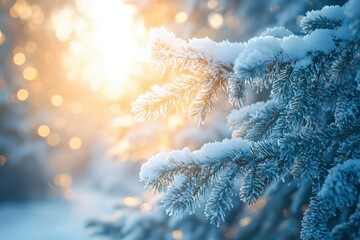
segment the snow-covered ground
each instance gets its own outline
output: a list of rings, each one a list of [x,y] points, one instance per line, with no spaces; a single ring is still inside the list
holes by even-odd
[[[89,218],[103,214],[111,213],[111,201],[109,197],[93,191],[77,190],[72,200],[58,199],[54,199],[34,202],[5,204],[0,205],[0,239],[5,240],[79,240],[92,239],[86,231],[85,224]]]

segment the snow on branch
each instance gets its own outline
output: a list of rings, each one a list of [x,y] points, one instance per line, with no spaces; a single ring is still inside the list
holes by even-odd
[[[203,122],[207,113],[212,110],[213,102],[218,90],[228,90],[229,101],[237,107],[244,96],[248,84],[256,89],[271,88],[270,100],[232,111],[228,118],[229,125],[233,133],[233,139],[204,145],[200,150],[192,152],[187,149],[158,154],[142,166],[140,177],[147,187],[164,192],[162,203],[169,215],[180,215],[184,212],[193,213],[196,206],[206,198],[205,216],[214,224],[219,225],[233,205],[231,197],[237,193],[242,201],[252,205],[274,183],[280,180],[311,183],[312,193],[309,207],[303,217],[301,239],[330,239],[331,233],[327,223],[330,217],[335,214],[335,208],[342,209],[348,205],[354,205],[359,197],[358,189],[360,168],[358,163],[360,131],[360,99],[359,84],[360,50],[359,28],[360,10],[351,8],[359,5],[358,1],[352,0],[343,6],[326,7],[319,11],[309,12],[302,22],[304,35],[297,36],[283,28],[268,29],[263,34],[244,43],[214,42],[208,39],[181,40],[163,29],[154,30],[151,45],[153,62],[157,65],[179,70],[185,74],[162,87],[156,87],[143,95],[133,104],[133,110],[139,119],[163,117],[170,107],[179,106],[183,101],[189,105],[189,115]],[[241,177],[240,189],[236,192],[234,180]],[[357,215],[349,219],[349,224],[355,224]]]

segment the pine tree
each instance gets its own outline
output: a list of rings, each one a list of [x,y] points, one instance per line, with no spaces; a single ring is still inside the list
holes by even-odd
[[[205,216],[218,227],[228,213],[234,211],[234,195],[238,195],[245,204],[253,204],[265,197],[265,204],[237,236],[254,239],[266,236],[275,237],[267,234],[279,231],[286,226],[296,226],[299,213],[306,209],[302,222],[300,239],[342,239],[346,236],[353,240],[360,237],[358,216],[359,212],[358,204],[360,137],[360,81],[359,62],[360,54],[359,1],[352,0],[343,6],[324,7],[321,11],[309,11],[301,23],[304,35],[296,35],[282,27],[268,29],[260,36],[243,43],[215,42],[208,39],[193,39],[186,41],[177,38],[163,29],[154,29],[151,46],[153,61],[156,65],[173,68],[183,72],[182,76],[162,87],[155,87],[133,103],[133,110],[139,120],[154,119],[165,116],[171,107],[188,106],[188,116],[197,119],[199,123],[204,123],[207,114],[212,111],[217,94],[222,91],[227,91],[234,109],[228,118],[233,137],[220,142],[206,144],[199,150],[192,152],[188,149],[159,154],[151,158],[142,168],[140,177],[147,187],[164,193],[161,203],[169,215],[181,216],[185,213],[191,213],[206,200]],[[270,100],[243,107],[246,90],[251,87],[257,90],[271,89]],[[277,239],[286,239],[291,236],[292,232]],[[236,187],[238,181],[242,182],[237,192]],[[279,210],[286,211],[279,215]]]
[[[23,26],[17,28],[16,30],[7,24],[9,20],[7,16],[11,3],[4,1],[0,7],[0,120],[0,202],[14,202],[46,197],[48,188],[49,175],[42,160],[46,158],[46,143],[40,140],[34,133],[34,110],[27,101],[31,93],[29,94],[28,84],[22,78],[22,72],[16,71],[13,61],[14,55],[20,51],[16,48],[19,41],[16,37],[24,39],[27,36],[20,30]]]

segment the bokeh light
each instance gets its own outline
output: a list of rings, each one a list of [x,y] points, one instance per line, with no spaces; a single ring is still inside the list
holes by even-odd
[[[48,135],[47,138],[47,143],[51,146],[55,147],[56,146],[60,143],[61,139],[61,138],[58,134],[54,133],[52,133]]]
[[[62,174],[57,174],[54,178],[54,182],[57,187],[64,188],[69,188],[71,186],[72,182],[72,178],[69,174],[65,173],[60,173]]]
[[[184,23],[188,18],[188,14],[185,12],[182,11],[178,13],[175,15],[175,21],[178,23]]]
[[[245,217],[241,219],[239,224],[241,227],[245,227],[246,226],[251,222],[251,218],[249,217]]]
[[[58,94],[56,94],[52,96],[51,101],[52,105],[53,105],[57,107],[61,106],[63,104],[63,100],[64,101],[62,96]]]
[[[49,126],[45,125],[40,125],[38,128],[38,135],[41,137],[45,138],[50,134],[50,130]]]
[[[19,52],[15,54],[13,60],[16,65],[20,65],[24,64],[26,59],[24,53]]]
[[[172,234],[173,239],[178,240],[182,239],[183,238],[183,234],[181,230],[175,230],[177,231],[173,231]]]
[[[139,206],[141,212],[148,212],[152,210],[152,205],[149,203],[144,203]]]
[[[218,5],[218,1],[216,0],[209,0],[207,4],[208,8],[211,9],[215,9]]]
[[[0,167],[4,166],[6,162],[6,157],[2,155],[0,155]]]
[[[133,207],[138,206],[140,203],[141,202],[139,198],[135,197],[124,197],[126,198],[122,199],[122,203],[126,206]]]
[[[5,36],[1,30],[0,31],[0,45],[2,45],[5,41]]]
[[[80,102],[76,102],[78,101],[72,103],[70,109],[71,107],[71,111],[75,114],[79,114],[83,113],[84,109],[83,108],[83,104]]]
[[[218,13],[213,13],[209,15],[208,18],[209,23],[212,28],[217,30],[221,28],[223,25],[224,20],[223,19],[222,15],[221,15]]]
[[[28,41],[25,46],[25,50],[29,53],[33,53],[37,50],[37,46],[36,42],[32,41]]]
[[[38,74],[37,69],[31,66],[26,67],[23,71],[23,75],[24,79],[29,80],[27,81],[31,81],[34,80],[37,76]]]
[[[16,95],[18,100],[20,101],[24,101],[28,99],[29,95],[28,91],[25,89],[20,89],[18,90]]]
[[[69,147],[74,150],[77,150],[78,149],[82,146],[82,142],[80,138],[78,137],[72,137],[69,141]]]

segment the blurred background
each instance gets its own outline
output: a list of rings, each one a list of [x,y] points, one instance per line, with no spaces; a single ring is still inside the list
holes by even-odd
[[[216,40],[244,41],[272,26],[284,26],[299,35],[299,23],[307,10],[320,8],[329,4],[342,4],[344,1],[278,0],[238,0],[187,0],[183,1],[167,0],[0,0],[0,239],[7,239],[120,239],[116,223],[120,216],[127,218],[135,215],[129,209],[137,208],[138,217],[147,214],[149,223],[156,216],[163,216],[156,224],[168,227],[157,228],[159,239],[182,239],[187,237],[182,228],[184,224],[172,223],[156,205],[159,197],[145,191],[138,178],[141,165],[147,158],[156,153],[186,147],[197,150],[203,143],[232,137],[226,123],[226,116],[232,109],[225,96],[220,96],[217,104],[221,105],[206,121],[205,125],[200,126],[193,120],[188,120],[186,115],[172,111],[166,119],[139,123],[135,121],[130,111],[132,101],[155,84],[162,85],[177,76],[168,70],[161,79],[161,71],[154,68],[148,60],[147,47],[149,28],[163,26],[181,38],[206,37]],[[225,236],[231,237],[232,231],[212,229],[205,220],[198,220],[197,224],[213,230],[220,240]],[[265,92],[260,94],[251,93],[249,103],[268,97]],[[247,225],[251,220],[243,218],[237,225]],[[120,210],[114,210],[114,206],[121,206]],[[126,239],[142,239],[133,236]],[[187,239],[198,239],[193,236]],[[138,229],[146,230],[145,226]]]

